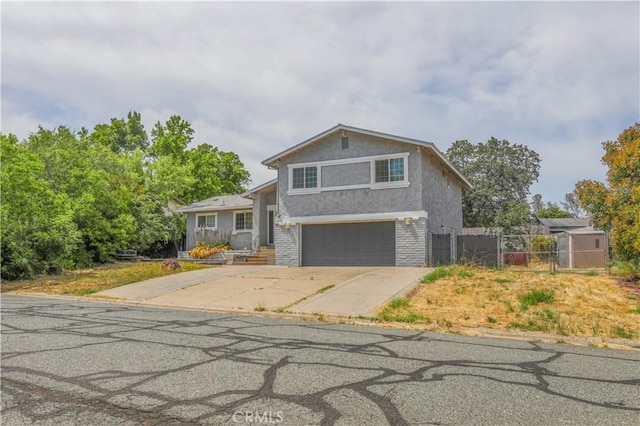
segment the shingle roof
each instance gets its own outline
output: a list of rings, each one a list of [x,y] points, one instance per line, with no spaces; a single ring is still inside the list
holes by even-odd
[[[590,222],[590,218],[539,218],[540,223],[550,228],[571,228],[584,227],[589,226]]]
[[[217,196],[202,200],[176,210],[178,212],[182,213],[225,210],[247,208],[252,207],[253,201],[240,195],[226,195],[224,196]]]

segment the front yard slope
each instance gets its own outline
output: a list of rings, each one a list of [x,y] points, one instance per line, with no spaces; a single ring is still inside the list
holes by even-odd
[[[615,278],[594,273],[584,274],[564,274],[509,272],[480,268],[454,266],[445,268],[438,268],[424,278],[422,283],[405,298],[392,300],[378,312],[378,320],[424,324],[426,329],[456,331],[472,328],[487,328],[508,330],[545,332],[561,336],[586,336],[591,337],[640,340],[640,289],[621,286]]]

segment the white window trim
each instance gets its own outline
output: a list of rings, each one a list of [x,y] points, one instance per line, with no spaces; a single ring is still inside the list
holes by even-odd
[[[381,158],[371,160],[370,172],[371,170],[371,189],[382,189],[402,187],[409,187],[408,174],[408,157],[409,153],[404,153],[401,155],[392,155]],[[380,160],[391,160],[393,159],[403,159],[404,163],[403,169],[404,173],[403,180],[396,181],[380,182],[375,182],[375,161]]]
[[[289,165],[288,167],[289,183],[288,194],[306,194],[317,193],[321,192],[321,169],[323,168],[315,163],[306,163],[303,165]],[[317,186],[312,188],[293,188],[293,170],[301,168],[307,168],[310,167],[316,167],[316,182]]]
[[[195,229],[196,231],[200,229],[210,230],[214,230],[218,228],[218,214],[217,212],[215,213],[204,213],[196,214],[195,225]],[[206,227],[208,226],[203,227],[199,227],[198,224],[198,218],[205,216],[214,216],[215,218],[215,226],[213,227]]]
[[[253,210],[238,210],[233,212],[233,228],[232,235],[235,235],[239,233],[249,233],[253,232]],[[239,214],[245,214],[248,213],[252,213],[252,228],[246,229],[237,229],[236,226],[236,216]],[[246,222],[246,217],[245,219],[245,224]]]
[[[288,164],[288,195],[295,195],[318,194],[322,192],[331,191],[362,189],[369,189],[373,190],[410,187],[410,182],[408,178],[409,172],[409,163],[408,158],[410,154],[409,152],[397,153],[344,159]],[[322,187],[322,168],[327,166],[340,165],[359,164],[368,162],[370,170],[370,183],[347,185],[332,186]],[[375,160],[388,160],[400,158],[404,160],[404,179],[400,181],[386,182],[375,183]],[[318,186],[314,188],[305,188],[293,189],[293,168],[317,167],[317,180]]]

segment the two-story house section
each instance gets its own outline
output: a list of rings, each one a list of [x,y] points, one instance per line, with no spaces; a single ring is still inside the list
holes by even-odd
[[[263,217],[265,229],[258,227],[255,231],[262,243],[272,242],[275,246],[276,264],[294,266],[419,266],[429,263],[429,236],[434,233],[446,233],[452,235],[452,252],[455,253],[455,237],[462,228],[462,189],[471,185],[432,143],[338,124],[338,125],[267,159],[262,164],[278,170],[276,182],[249,192],[254,201],[254,217]],[[268,190],[269,202],[255,203],[263,190]]]

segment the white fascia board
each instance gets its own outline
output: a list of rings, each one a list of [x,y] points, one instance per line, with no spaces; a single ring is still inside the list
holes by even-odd
[[[180,213],[186,214],[193,213],[212,212],[232,210],[251,210],[254,206],[251,204],[241,206],[237,205],[229,206],[220,206],[212,207],[214,206],[206,207],[207,206],[186,210],[181,210]]]
[[[284,219],[284,222],[289,222],[293,224],[310,224],[333,223],[364,222],[389,221],[394,220],[403,220],[408,217],[415,219],[428,217],[428,213],[423,210],[419,211],[408,211],[394,212],[374,213],[352,214],[331,215],[311,216],[301,216]]]

